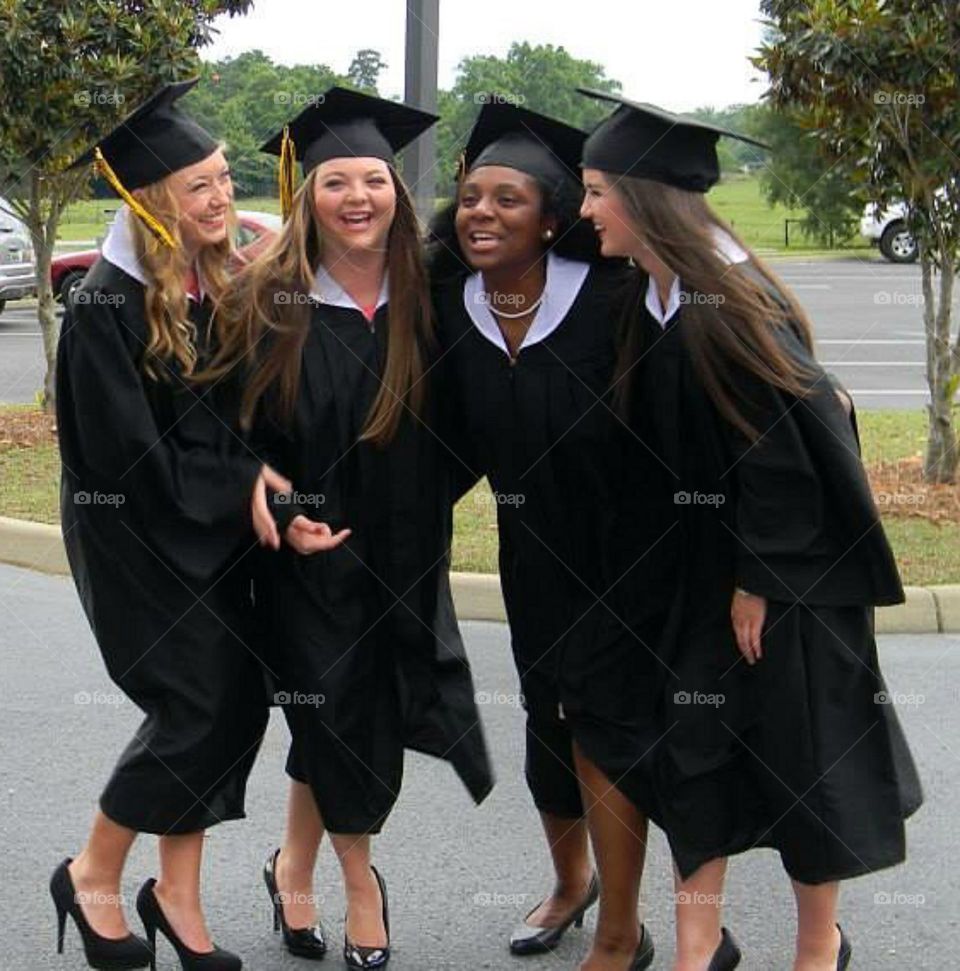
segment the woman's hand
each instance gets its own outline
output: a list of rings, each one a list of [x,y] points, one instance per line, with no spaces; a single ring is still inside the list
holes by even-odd
[[[319,552],[332,550],[343,543],[351,534],[351,529],[343,529],[334,534],[328,524],[314,521],[302,515],[297,515],[291,522],[286,531],[285,538],[288,544],[301,555],[309,555]]]
[[[767,603],[766,598],[738,589],[734,593],[731,609],[731,617],[738,648],[748,664],[752,665],[763,657],[761,637],[766,615]]]
[[[255,484],[252,499],[252,518],[255,533],[261,545],[269,547],[275,551],[280,549],[281,538],[276,523],[267,503],[267,488],[280,492],[291,492],[293,487],[292,483],[268,466],[264,464]]]

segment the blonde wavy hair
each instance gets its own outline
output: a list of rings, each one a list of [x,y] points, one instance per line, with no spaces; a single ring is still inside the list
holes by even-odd
[[[172,186],[172,175],[134,192],[137,198],[166,228],[177,245],[173,248],[166,246],[137,218],[130,218],[136,258],[147,279],[145,301],[148,340],[142,368],[154,380],[171,378],[170,370],[173,365],[181,376],[192,376],[198,365],[200,356],[197,329],[189,317],[189,301],[184,283],[191,267],[185,256],[179,229],[181,213]],[[231,204],[227,214],[228,233],[222,242],[201,248],[196,260],[197,270],[207,295],[215,302],[221,298],[229,283],[228,263],[233,254],[237,223],[235,209]]]

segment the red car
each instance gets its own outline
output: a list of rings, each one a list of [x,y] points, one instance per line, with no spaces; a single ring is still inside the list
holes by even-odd
[[[88,270],[100,255],[99,249],[91,249],[64,254],[53,259],[51,263],[52,286],[57,300],[66,306]],[[237,248],[245,261],[254,258],[283,225],[280,216],[264,212],[237,210],[238,219]]]

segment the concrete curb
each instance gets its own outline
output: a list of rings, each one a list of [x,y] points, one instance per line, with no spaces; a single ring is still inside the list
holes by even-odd
[[[876,631],[883,634],[960,633],[960,584],[928,587],[908,587],[906,603],[896,606],[878,608],[876,614]],[[69,568],[59,526],[0,517],[0,562],[57,575],[69,575]],[[498,575],[454,572],[450,578],[457,615],[462,620],[505,621],[506,617]]]
[[[60,527],[4,517],[0,517],[0,562],[23,567],[46,573],[66,575],[70,572]]]

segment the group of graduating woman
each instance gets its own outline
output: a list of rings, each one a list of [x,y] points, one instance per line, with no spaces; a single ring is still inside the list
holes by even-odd
[[[847,968],[852,947],[836,922],[839,882],[903,860],[905,820],[923,799],[910,753],[884,691],[872,629],[872,607],[900,601],[903,592],[861,464],[852,401],[815,360],[809,320],[785,287],[710,210],[703,196],[718,179],[717,139],[733,133],[606,94],[616,109],[590,134],[494,97],[484,105],[463,151],[455,198],[435,219],[426,246],[394,155],[437,121],[432,114],[342,88],[328,90],[263,147],[280,158],[283,228],[252,261],[237,261],[231,175],[222,146],[176,105],[195,81],[164,87],[77,163],[93,162],[125,201],[63,327],[57,376],[64,536],[78,591],[111,677],[146,715],[104,789],[85,848],[52,875],[61,952],[69,915],[94,969],[156,967],[158,930],[186,969],[240,969],[242,959],[212,943],[200,901],[203,831],[244,814],[244,790],[275,700],[290,726],[287,832],[263,868],[276,928],[290,954],[320,960],[329,946],[311,893],[318,848],[327,832],[342,870],[347,905],[342,954],[348,968],[382,968],[391,949],[387,886],[370,852],[400,793],[405,748],[447,759],[479,804],[493,780],[448,580],[452,504],[485,475],[497,498],[501,581],[526,714],[526,776],[556,874],[555,887],[509,937],[514,955],[549,952],[599,899],[596,934],[581,971],[650,968],[655,946],[638,913],[648,821],[665,831],[675,861],[677,971],[736,968],[741,948],[720,920],[726,858],[758,846],[778,850],[798,901],[795,971]],[[159,876],[143,884],[136,902],[147,940],[130,932],[119,895],[124,862],[138,832],[159,836]]]

